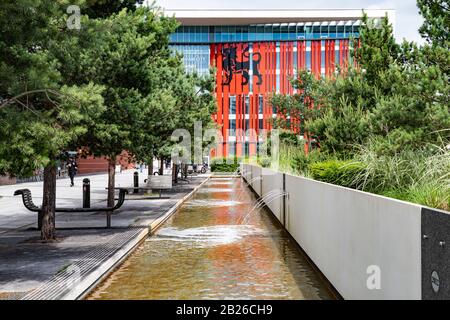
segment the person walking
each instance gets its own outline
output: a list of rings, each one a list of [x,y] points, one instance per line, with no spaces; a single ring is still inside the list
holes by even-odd
[[[78,169],[77,163],[73,157],[70,157],[68,163],[67,162],[67,167],[69,175],[71,181],[71,185],[69,186],[73,187],[74,185],[74,178],[77,173]]]

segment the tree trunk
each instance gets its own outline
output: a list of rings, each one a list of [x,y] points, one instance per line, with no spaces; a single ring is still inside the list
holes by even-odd
[[[153,174],[153,160],[150,165],[149,163],[148,166],[148,176],[154,175]]]
[[[116,157],[114,156],[115,157],[110,157],[108,161],[108,189],[107,206],[109,207],[113,207],[115,202],[114,197],[115,199],[115,175]]]
[[[172,170],[172,179],[174,183],[177,183],[177,167],[175,163],[173,161]]]
[[[164,174],[164,160],[162,157],[160,160],[160,165],[159,174],[162,175]]]
[[[48,241],[56,239],[55,222],[55,214],[56,192],[56,180],[57,170],[55,165],[51,164],[44,168],[44,174],[43,197],[42,207],[41,236],[41,240]]]

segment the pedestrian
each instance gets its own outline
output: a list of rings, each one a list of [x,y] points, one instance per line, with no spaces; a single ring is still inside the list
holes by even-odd
[[[68,163],[67,162],[67,167],[69,175],[71,181],[71,185],[69,186],[73,187],[74,185],[74,178],[77,173],[78,169],[77,163],[73,157],[70,157]]]

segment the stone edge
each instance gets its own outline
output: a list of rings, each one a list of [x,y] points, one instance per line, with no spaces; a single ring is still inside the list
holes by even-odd
[[[197,186],[189,193],[182,198],[175,204],[163,215],[155,220],[146,228],[135,237],[123,248],[118,251],[106,261],[99,266],[96,270],[88,275],[72,290],[66,295],[61,298],[61,300],[82,300],[100,283],[110,275],[120,264],[124,262],[145,239],[152,234],[168,219],[174,214],[185,201],[192,197],[194,193],[208,181],[211,177],[207,177],[202,183]]]

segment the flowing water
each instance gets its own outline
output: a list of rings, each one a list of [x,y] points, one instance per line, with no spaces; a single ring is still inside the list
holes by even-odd
[[[322,279],[313,269],[295,243],[283,229],[265,209],[258,209],[246,218],[246,224],[239,223],[255,205],[255,197],[241,179],[231,178],[213,178],[201,187],[190,200],[151,237],[117,270],[90,294],[89,299],[332,299],[333,296]]]

